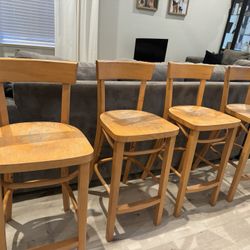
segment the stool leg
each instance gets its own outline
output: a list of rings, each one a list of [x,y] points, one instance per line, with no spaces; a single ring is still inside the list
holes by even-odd
[[[89,175],[90,181],[91,181],[94,171],[94,164],[97,162],[101,152],[102,147],[104,140],[104,134],[103,134],[101,126],[98,123],[97,127],[95,140],[94,147],[94,156],[92,162],[91,160],[90,169],[90,177]]]
[[[124,148],[124,143],[116,142],[114,144],[113,153],[112,170],[111,177],[110,192],[107,221],[106,234],[106,236],[107,242],[112,241],[114,232],[115,223],[116,215],[116,211],[118,204],[119,192],[119,188],[122,169],[123,156]]]
[[[185,157],[183,161],[185,165],[184,164],[183,169],[181,175],[179,186],[174,213],[174,216],[178,217],[179,216],[180,216],[182,206],[183,206],[184,199],[188,182],[191,169],[194,156],[197,143],[199,135],[199,131],[195,131],[191,130],[188,139],[186,147],[186,149],[183,156],[181,157]]]
[[[8,196],[8,198],[6,206],[5,218],[6,222],[9,222],[12,218],[12,211],[13,195],[13,191],[8,189],[5,189],[4,187],[4,194],[5,196],[7,192],[10,192]],[[4,174],[4,181],[9,183],[13,183],[13,174]]]
[[[166,191],[168,182],[169,174],[173,156],[174,148],[176,137],[167,138],[166,149],[164,153],[161,171],[159,188],[158,193],[159,198],[160,196],[160,203],[156,206],[155,210],[154,219],[154,223],[155,225],[159,225],[161,223],[164,205],[166,195]]]
[[[5,222],[3,206],[3,201],[2,184],[2,177],[0,174],[0,249],[3,250],[7,250],[6,239],[5,226]]]
[[[248,159],[250,151],[250,131],[249,131],[245,142],[240,156],[239,162],[236,168],[233,180],[230,187],[227,197],[227,201],[231,202],[233,199],[237,188],[244,170],[246,166],[246,163]]]
[[[86,233],[87,223],[87,217],[88,197],[89,176],[89,171],[90,165],[88,164],[84,164],[79,166],[79,170],[78,189],[78,239],[78,249],[81,250],[85,250],[86,248],[86,237],[87,231]]]
[[[220,163],[219,168],[217,174],[216,180],[218,183],[217,188],[216,186],[211,196],[210,203],[213,207],[216,204],[220,190],[222,182],[224,175],[225,170],[227,166],[229,158],[231,154],[232,149],[238,128],[236,127],[237,128],[230,129],[227,137],[226,142],[223,149]]]
[[[184,157],[181,157],[180,162],[178,166],[178,167],[177,171],[181,173],[185,164],[184,163]]]
[[[131,162],[130,158],[128,158],[126,163],[125,170],[123,178],[123,183],[126,184],[128,179],[129,174],[131,169],[132,162]],[[136,144],[134,141],[132,144],[131,142],[130,148],[130,152],[131,152],[135,151],[136,145]]]
[[[61,185],[62,187],[63,204],[63,205],[65,213],[66,212],[70,210],[70,203],[69,196],[67,190],[64,185]],[[66,168],[62,168],[61,171],[61,177],[65,177],[69,175],[69,171],[68,167],[64,167]]]

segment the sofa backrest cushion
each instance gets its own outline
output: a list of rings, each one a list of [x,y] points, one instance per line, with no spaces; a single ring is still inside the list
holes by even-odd
[[[248,59],[250,55],[250,53],[247,52],[237,51],[226,49],[223,53],[222,64],[226,65],[230,65],[234,64],[237,60],[242,59]]]
[[[224,81],[224,77],[227,66],[225,65],[215,65],[211,78],[211,81],[219,82],[223,82]]]
[[[95,63],[90,63],[80,62],[78,65],[77,75],[77,79],[80,80],[95,80],[96,78],[96,68]],[[20,50],[16,52],[15,57],[18,58],[27,58],[36,59],[55,60],[65,60],[65,59],[52,55],[44,55],[34,52]]]
[[[157,63],[155,64],[155,68],[154,73],[153,71],[152,81],[166,81],[167,67],[167,63],[165,62],[163,63]]]
[[[78,80],[96,80],[96,67],[95,63],[91,63],[79,62],[78,66],[77,77]]]
[[[234,64],[234,65],[247,66],[249,67],[250,65],[250,60],[242,59],[237,60]]]
[[[18,58],[26,58],[37,59],[54,60],[63,60],[62,58],[54,56],[55,55],[44,55],[39,53],[27,51],[19,50],[15,53],[15,57]]]

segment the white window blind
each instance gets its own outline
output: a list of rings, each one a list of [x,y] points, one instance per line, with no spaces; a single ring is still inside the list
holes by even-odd
[[[29,45],[33,46],[54,47],[55,42],[54,33],[54,0],[0,0],[0,43],[5,44]]]

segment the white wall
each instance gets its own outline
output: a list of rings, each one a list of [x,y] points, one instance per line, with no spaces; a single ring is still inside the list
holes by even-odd
[[[99,24],[98,45],[98,57],[102,59],[113,59],[117,57],[117,47],[118,31],[119,27],[118,26],[119,6],[120,4],[118,0],[100,0],[99,11]]]
[[[129,58],[133,58],[135,39],[137,37],[160,38],[168,38],[169,42],[167,52],[166,61],[173,60],[181,61],[185,60],[186,56],[204,56],[206,50],[218,52],[220,44],[223,34],[231,2],[231,0],[190,0],[187,17],[172,16],[167,14],[168,0],[159,0],[158,10],[154,12],[135,9],[135,0],[101,0],[100,13],[99,53],[99,58],[104,59]]]

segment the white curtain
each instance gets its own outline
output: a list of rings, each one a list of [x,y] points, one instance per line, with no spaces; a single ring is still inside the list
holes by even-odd
[[[78,60],[78,18],[79,20],[78,13],[78,0],[55,0],[55,55],[62,58],[70,60]]]
[[[98,43],[98,28],[99,6],[99,0],[81,0],[81,6],[80,4],[81,9],[80,22],[80,36],[79,57],[80,61],[93,62],[97,59]]]
[[[55,0],[55,55],[61,57],[65,59],[88,62],[93,62],[97,59],[98,41],[98,27],[99,5],[99,0]]]

